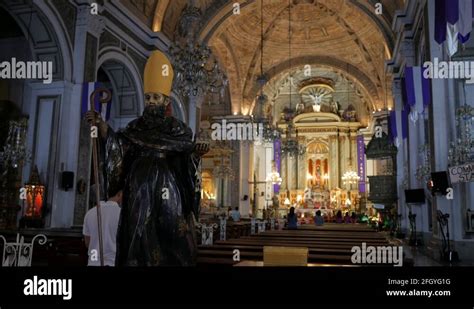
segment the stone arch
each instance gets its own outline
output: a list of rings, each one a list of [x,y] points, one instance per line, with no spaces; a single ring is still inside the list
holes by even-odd
[[[102,67],[117,91],[114,95],[114,100],[126,105],[122,106],[119,106],[119,111],[115,110],[115,117],[135,118],[143,113],[144,107],[143,80],[135,63],[119,50],[114,48],[112,48],[101,51],[97,64],[97,70]],[[122,72],[124,76],[120,80],[118,77]],[[124,103],[124,97],[126,101]]]
[[[1,1],[0,6],[11,15],[28,39],[33,60],[38,61],[53,61],[53,80],[72,80],[72,58],[71,47],[59,20],[59,18],[45,2],[39,1],[32,4],[24,3],[19,3],[16,1]]]
[[[234,2],[224,1],[218,1],[218,3],[213,4],[210,9],[207,10],[203,21],[203,26],[198,37],[206,43],[207,43],[221,24],[223,24],[226,19],[233,16],[233,6]],[[370,10],[357,0],[351,0],[347,2],[352,5],[356,9],[361,11],[379,30],[382,34],[390,51],[393,50],[394,44],[394,37],[392,32],[390,23],[378,17],[374,12],[374,10]],[[240,9],[241,11],[247,8],[251,8],[251,4],[255,3],[255,0],[249,0],[240,4]]]
[[[269,81],[277,75],[286,71],[295,69],[297,67],[302,67],[307,64],[311,65],[334,68],[352,77],[362,88],[368,95],[368,97],[374,109],[375,107],[374,101],[381,99],[376,86],[369,77],[355,66],[333,57],[327,56],[302,56],[291,59],[291,68],[289,67],[290,61],[286,60],[267,70],[265,73]],[[252,87],[245,90],[244,95],[250,102],[254,100],[259,90],[258,85],[253,85]]]

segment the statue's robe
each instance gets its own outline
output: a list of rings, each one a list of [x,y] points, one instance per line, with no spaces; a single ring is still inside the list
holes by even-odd
[[[173,265],[186,266],[195,265],[197,256],[197,245],[195,235],[193,214],[197,219],[199,211],[200,184],[197,175],[200,158],[193,154],[194,144],[192,140],[192,131],[182,122],[172,117],[141,117],[129,123],[125,130],[116,133],[109,128],[105,144],[107,188],[123,188],[123,201],[117,237],[117,247],[116,266],[144,266]]]

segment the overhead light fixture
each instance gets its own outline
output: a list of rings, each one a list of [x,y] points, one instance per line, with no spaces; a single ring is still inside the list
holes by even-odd
[[[274,185],[281,185],[282,181],[282,179],[276,169],[275,162],[276,161],[272,161],[272,172],[268,174],[266,178],[266,182],[270,182]]]

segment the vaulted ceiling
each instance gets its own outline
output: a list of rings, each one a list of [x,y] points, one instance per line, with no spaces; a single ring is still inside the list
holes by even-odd
[[[199,34],[200,38],[210,46],[228,75],[233,112],[250,113],[259,88],[256,80],[260,73],[261,56],[260,26],[262,22],[264,34],[263,69],[270,81],[284,73],[300,69],[308,65],[314,68],[312,78],[323,68],[340,72],[361,89],[367,109],[372,110],[384,107],[387,103],[385,98],[390,97],[390,90],[386,90],[385,60],[390,59],[394,42],[391,25],[394,14],[405,6],[405,0],[263,0],[263,8],[260,0],[235,1],[223,0],[123,0],[134,6],[147,17],[153,30],[162,32],[172,40],[183,9],[188,5],[198,6],[202,13],[201,29],[188,29]],[[291,61],[288,35],[290,12],[291,10]],[[240,14],[234,14],[235,2],[240,4]],[[382,14],[377,14],[376,10],[378,2],[382,3]],[[263,9],[263,20],[260,18]]]

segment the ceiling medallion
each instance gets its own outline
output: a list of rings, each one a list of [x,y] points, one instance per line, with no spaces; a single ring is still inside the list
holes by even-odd
[[[332,80],[325,78],[311,78],[300,82],[299,87],[300,88],[299,92],[301,96],[302,102],[305,106],[312,106],[314,112],[320,112],[323,105],[325,105],[329,108],[333,101],[333,95],[334,91],[333,84],[334,84]]]

